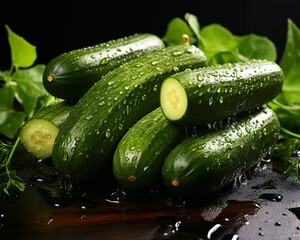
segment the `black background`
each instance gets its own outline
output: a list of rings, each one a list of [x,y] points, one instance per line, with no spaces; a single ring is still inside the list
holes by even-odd
[[[170,20],[175,17],[183,18],[185,13],[189,12],[197,16],[201,26],[213,23],[219,23],[236,35],[254,33],[265,36],[272,40],[277,48],[279,60],[286,43],[287,19],[290,18],[300,27],[300,10],[296,0],[273,1],[254,0],[244,1],[201,1],[171,0],[149,1],[114,1],[110,0],[104,1],[79,0],[67,1],[48,0],[34,1],[28,1],[19,1],[2,2],[0,17],[0,70],[7,70],[10,66],[10,54],[5,23],[16,33],[37,47],[37,58],[36,63],[46,64],[54,57],[61,53],[95,44],[139,32],[148,32],[163,36]]]

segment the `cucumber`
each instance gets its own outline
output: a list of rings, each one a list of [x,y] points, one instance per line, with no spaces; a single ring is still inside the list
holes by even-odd
[[[77,103],[66,120],[62,125],[54,144],[52,158],[53,164],[58,173],[65,177],[80,181],[85,181],[95,175],[106,166],[111,166],[114,151],[118,143],[128,129],[142,117],[159,106],[159,90],[162,80],[174,73],[189,68],[196,68],[206,65],[207,58],[200,49],[193,46],[173,45],[153,52],[127,62],[106,74],[103,78],[92,86]]]
[[[258,110],[248,114],[243,114],[243,117],[238,118],[236,122],[228,125],[222,129],[209,130],[204,133],[189,137],[173,148],[165,160],[162,169],[162,177],[165,184],[174,196],[179,196],[183,197],[190,196],[201,196],[208,195],[218,190],[222,187],[230,183],[239,176],[256,164],[258,164],[266,154],[268,154],[277,141],[280,130],[279,120],[273,110],[265,106]]]
[[[22,144],[27,151],[32,154],[35,158],[42,159],[49,158],[52,154],[52,150],[55,139],[59,131],[61,124],[65,121],[74,105],[70,103],[65,101],[61,101],[48,106],[44,108],[40,111],[36,113],[33,117],[27,120],[20,130],[19,137]]]
[[[179,124],[193,125],[216,122],[252,108],[260,106],[268,102],[277,96],[281,91],[284,79],[283,72],[279,65],[274,62],[263,60],[251,60],[247,62],[231,63],[215,66],[211,66],[177,73],[165,79],[162,84],[160,92],[160,103],[165,117],[170,120]]]
[[[173,147],[187,137],[184,127],[176,125],[166,119],[163,114],[160,107],[159,107],[143,117],[129,129],[118,144],[113,159],[113,173],[118,182],[125,192],[132,194],[135,194],[143,192],[150,192],[151,188],[157,186],[161,181],[161,169],[164,159]]]
[[[43,76],[43,84],[46,90],[52,95],[56,97],[68,100],[78,100],[94,83],[98,81],[109,71],[119,66],[125,62],[156,50],[165,47],[163,41],[155,35],[147,33],[140,33],[102,43],[92,46],[74,50],[60,55],[51,60],[46,66]]]

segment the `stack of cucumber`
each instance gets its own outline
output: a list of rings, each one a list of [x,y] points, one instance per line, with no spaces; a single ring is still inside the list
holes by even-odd
[[[88,182],[108,167],[125,192],[132,193],[148,192],[156,185],[162,183],[174,194],[183,195],[208,194],[229,183],[245,171],[260,161],[272,148],[278,139],[280,128],[277,116],[266,104],[280,93],[284,78],[282,70],[276,63],[264,60],[256,60],[212,66],[207,66],[207,58],[199,48],[191,45],[181,45],[165,46],[161,39],[151,34],[137,34],[134,41],[131,36],[108,44],[67,53],[52,60],[46,67],[44,77],[44,87],[54,96],[74,103],[65,120],[60,125],[51,149],[53,166],[62,177],[82,182]],[[130,52],[131,58],[125,55]],[[106,68],[101,70],[104,64]]]

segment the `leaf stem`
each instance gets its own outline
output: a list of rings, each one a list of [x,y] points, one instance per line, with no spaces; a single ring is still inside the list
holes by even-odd
[[[18,136],[10,152],[6,162],[6,171],[9,172],[9,165],[15,151],[18,144],[20,140],[19,136]]]
[[[289,135],[300,139],[300,134],[298,134],[288,130],[288,129],[281,127],[281,130],[285,133]]]

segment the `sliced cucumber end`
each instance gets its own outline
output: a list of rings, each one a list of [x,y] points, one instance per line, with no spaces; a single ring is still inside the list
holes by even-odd
[[[41,159],[49,158],[52,154],[52,150],[54,142],[59,130],[57,126],[51,122],[43,119],[32,119],[27,122],[22,128],[20,132],[20,140],[24,147],[29,152],[35,157]]]
[[[162,84],[160,94],[160,104],[165,117],[171,121],[176,121],[181,119],[185,114],[188,104],[187,95],[185,89],[177,79],[171,77],[166,79],[165,79]]]

